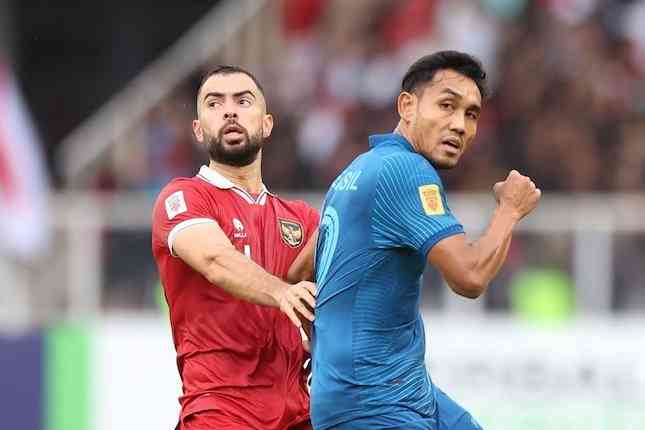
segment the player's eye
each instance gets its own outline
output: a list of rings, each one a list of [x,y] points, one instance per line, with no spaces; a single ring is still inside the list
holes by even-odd
[[[249,106],[252,104],[250,99],[246,98],[242,98],[241,100],[240,98],[239,104],[242,106],[248,107]]]
[[[221,102],[216,99],[212,99],[207,102],[207,106],[212,108],[213,107],[217,106],[221,104]]]
[[[479,113],[473,111],[469,111],[467,114],[468,117],[473,120],[478,120],[479,116]]]
[[[450,102],[444,102],[446,101],[442,102],[438,105],[444,110],[452,110],[453,108],[453,104]]]

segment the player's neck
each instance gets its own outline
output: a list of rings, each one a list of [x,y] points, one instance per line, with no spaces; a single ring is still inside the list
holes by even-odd
[[[212,159],[209,164],[209,168],[214,170],[230,181],[238,187],[243,189],[253,195],[257,195],[261,193],[264,188],[262,183],[261,168],[261,152],[255,161],[247,166],[237,167],[215,162]]]
[[[419,152],[411,133],[410,129],[407,127],[405,125],[402,121],[400,121],[397,126],[394,130],[393,132],[402,136],[408,141],[415,151]]]

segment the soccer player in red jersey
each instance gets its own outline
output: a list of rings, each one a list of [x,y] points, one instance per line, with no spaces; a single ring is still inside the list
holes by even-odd
[[[195,177],[174,179],[161,191],[153,210],[152,247],[169,307],[173,338],[177,354],[177,363],[183,386],[180,420],[177,428],[181,430],[232,429],[282,430],[309,429],[309,398],[303,366],[308,356],[298,328],[313,318],[315,285],[307,281],[291,285],[284,282],[291,265],[318,227],[318,212],[302,202],[284,200],[268,191],[261,180],[261,161],[263,141],[271,134],[273,119],[267,112],[263,89],[251,73],[235,66],[223,66],[207,73],[197,94],[197,119],[193,121],[193,131],[198,142],[208,149],[210,161]]]

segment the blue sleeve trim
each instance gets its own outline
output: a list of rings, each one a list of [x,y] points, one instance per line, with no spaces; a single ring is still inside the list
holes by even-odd
[[[427,260],[427,255],[434,245],[445,238],[459,234],[464,234],[464,230],[462,224],[456,224],[442,230],[431,236],[423,245],[421,249],[422,254],[426,262]]]

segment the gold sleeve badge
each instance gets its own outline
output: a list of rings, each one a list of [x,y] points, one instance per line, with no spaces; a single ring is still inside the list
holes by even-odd
[[[418,188],[421,201],[426,214],[429,215],[441,215],[445,214],[445,210],[443,204],[440,190],[438,185],[434,184],[424,185]]]

